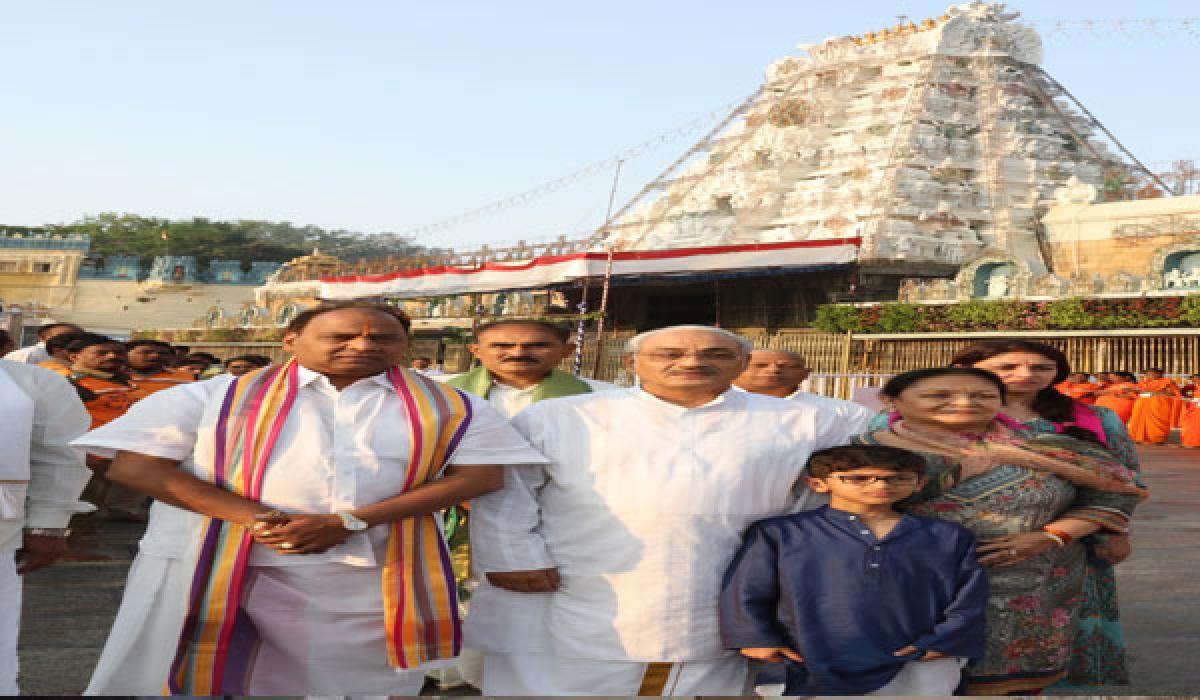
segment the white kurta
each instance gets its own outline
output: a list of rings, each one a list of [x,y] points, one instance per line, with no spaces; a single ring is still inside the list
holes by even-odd
[[[51,358],[43,342],[36,343],[38,344],[17,349],[5,355],[2,359],[18,363],[36,365]]]
[[[0,359],[0,372],[4,373],[6,391],[21,391],[32,403],[32,410],[19,417],[7,414],[0,396],[0,420],[5,423],[4,435],[23,435],[28,441],[28,452],[11,447],[0,454],[0,461],[16,458],[27,464],[14,465],[27,473],[28,483],[0,484],[0,695],[17,695],[17,642],[21,608],[21,579],[16,573],[14,554],[21,544],[23,527],[40,528],[66,528],[73,513],[90,511],[92,507],[77,500],[89,477],[82,451],[69,446],[70,441],[84,433],[90,424],[90,417],[72,386],[60,375],[43,368]],[[28,421],[29,425],[15,426],[8,422],[17,420]],[[29,402],[21,401],[27,409]]]
[[[521,389],[503,384],[495,381],[487,394],[487,402],[510,419],[534,403],[534,395],[537,385]],[[621,387],[602,381],[584,378],[579,378],[591,388],[593,393],[616,390]]]
[[[516,594],[485,585],[475,594],[467,624],[467,645],[489,652],[547,654],[577,659],[640,662],[715,661],[731,657],[719,640],[717,600],[724,571],[740,543],[742,532],[752,522],[798,509],[809,492],[799,481],[808,455],[814,450],[847,442],[851,434],[835,415],[782,399],[730,390],[705,406],[689,409],[659,400],[638,388],[539,402],[517,416],[513,424],[550,459],[551,465],[508,468],[505,490],[474,500],[471,524],[476,569],[481,572],[559,568],[562,589],[552,594]]]
[[[251,554],[252,582],[242,604],[255,600],[254,618],[267,647],[251,674],[251,689],[258,693],[285,694],[365,692],[385,693],[407,689],[413,674],[402,682],[386,664],[382,603],[378,587],[388,528],[380,526],[350,537],[345,543],[320,554],[284,556],[257,544]],[[301,367],[299,393],[280,434],[264,478],[262,503],[288,512],[329,513],[375,503],[400,493],[409,454],[404,406],[384,374],[366,378],[338,392],[324,376]],[[118,616],[88,690],[92,694],[158,694],[162,689],[180,632],[203,519],[197,514],[155,501]],[[230,376],[161,391],[135,404],[125,415],[77,441],[90,452],[108,456],[122,450],[179,460],[182,469],[207,479],[211,471],[214,428]],[[475,416],[449,464],[534,464],[544,459],[486,402],[470,397]],[[312,627],[331,619],[365,616],[378,620],[378,636],[364,639],[361,625],[346,624],[344,635],[331,628],[297,632],[296,625]],[[277,616],[260,621],[257,616],[272,598],[261,596],[263,586],[275,586]],[[321,659],[349,652],[366,661],[354,665],[324,664]],[[292,673],[259,666],[286,658],[295,666]],[[330,591],[321,583],[332,579],[363,582]],[[279,630],[262,629],[272,618],[281,621]],[[272,648],[294,644],[303,639],[302,649]],[[292,573],[267,569],[306,569]]]
[[[847,430],[853,435],[865,432],[870,421],[876,413],[869,408],[854,402],[831,398],[798,390],[786,398],[792,401],[800,403],[811,407],[818,411],[830,412],[836,415],[838,419],[847,423]]]

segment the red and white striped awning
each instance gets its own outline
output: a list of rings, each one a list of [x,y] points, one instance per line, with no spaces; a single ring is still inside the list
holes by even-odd
[[[371,297],[414,298],[539,288],[605,276],[609,254],[597,251],[539,258],[525,261],[491,262],[475,267],[443,266],[383,274],[324,278],[320,280],[320,298],[335,300]],[[612,276],[619,277],[690,275],[724,272],[763,270],[772,268],[799,269],[851,263],[855,261],[861,238],[841,238],[824,240],[750,244],[644,251],[621,251],[613,254]]]

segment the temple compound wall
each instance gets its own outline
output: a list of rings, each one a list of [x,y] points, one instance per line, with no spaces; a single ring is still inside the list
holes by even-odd
[[[136,256],[109,255],[101,261],[88,257],[91,240],[84,235],[66,236],[0,231],[0,305],[27,310],[26,317],[39,323],[50,320],[72,322],[92,330],[124,336],[134,329],[190,325],[193,319],[219,309],[253,305],[255,288],[280,267],[278,263],[255,261],[247,272],[239,261],[211,261],[203,270],[194,257],[182,256],[155,257],[149,269],[143,269]]]

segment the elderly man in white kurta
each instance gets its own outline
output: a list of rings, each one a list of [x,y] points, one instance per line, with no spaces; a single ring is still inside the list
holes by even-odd
[[[805,358],[798,353],[782,350],[754,350],[745,370],[734,381],[735,386],[746,391],[787,399],[808,405],[819,411],[833,413],[847,424],[847,430],[854,434],[864,432],[875,412],[867,407],[857,403],[818,395],[803,391],[801,385],[811,373]]]
[[[400,368],[407,351],[407,319],[390,307],[341,305],[304,312],[292,322],[283,342],[295,361],[239,378],[219,378],[166,390],[139,402],[128,414],[79,441],[92,453],[117,453],[109,476],[157,497],[113,630],[88,689],[90,694],[145,695],[171,692],[197,695],[418,694],[427,670],[451,659],[461,640],[453,581],[437,511],[503,485],[502,465],[544,461],[496,411],[483,402]],[[223,559],[206,558],[209,549],[237,537],[249,547],[244,576],[221,576]],[[236,434],[228,417],[254,396],[245,420],[272,448],[248,441],[229,451]],[[249,482],[235,478],[221,488],[212,476],[228,468],[228,453],[238,465],[248,453],[261,468]],[[414,467],[429,450],[444,452],[419,479]],[[197,589],[206,594],[228,587],[215,606],[208,597],[196,605]],[[209,618],[223,609],[237,613],[213,626]],[[208,537],[216,525],[230,528],[221,540]],[[216,644],[224,633],[225,652]]]
[[[637,336],[628,346],[627,367],[640,378],[640,388],[584,395],[535,404],[518,415],[513,424],[551,460],[549,465],[508,468],[505,489],[474,499],[472,527],[476,567],[489,582],[476,593],[467,623],[467,645],[485,651],[484,695],[737,695],[748,691],[747,666],[737,653],[723,649],[719,639],[717,600],[723,574],[750,522],[795,510],[807,493],[799,478],[812,450],[844,443],[850,436],[834,417],[788,401],[730,389],[732,381],[746,365],[750,344],[731,333],[702,326],[679,326]],[[539,614],[530,614],[529,600],[540,604]]]
[[[86,431],[91,419],[72,386],[55,372],[31,365],[0,360],[0,695],[17,695],[17,645],[21,608],[22,585],[20,576],[53,563],[66,551],[67,526],[72,513],[89,511],[92,507],[77,500],[89,477],[82,452],[68,444]]]

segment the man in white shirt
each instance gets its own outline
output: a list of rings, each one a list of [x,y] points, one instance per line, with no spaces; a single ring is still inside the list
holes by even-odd
[[[80,333],[84,330],[76,325],[68,323],[49,323],[38,328],[38,344],[18,349],[6,354],[3,359],[20,363],[36,365],[51,359],[51,355],[46,349],[46,341],[55,336],[67,333]]]
[[[221,377],[161,391],[136,404],[129,413],[79,441],[89,452],[116,455],[108,476],[155,497],[147,532],[131,571],[122,606],[87,692],[108,695],[159,695],[171,679],[173,692],[188,694],[306,695],[351,693],[417,695],[430,662],[449,663],[453,653],[424,653],[412,664],[395,658],[394,645],[424,642],[428,633],[458,637],[452,571],[447,585],[439,510],[502,486],[502,464],[540,463],[544,459],[489,405],[402,369],[408,343],[408,319],[386,305],[339,304],[303,312],[292,321],[282,343],[296,361],[239,378]],[[232,609],[237,615],[225,626],[228,652],[208,665],[201,654],[209,617],[193,623],[195,592],[215,590],[220,583],[241,605],[198,608],[206,616]],[[196,561],[205,561],[213,526],[228,527],[216,544],[249,534],[245,582],[215,565],[208,579]],[[228,488],[213,484],[229,456],[263,465],[248,483],[260,489],[258,498],[244,496],[236,477]],[[238,438],[229,416],[254,395],[247,421],[253,425],[255,413],[277,412],[276,422],[258,423],[254,451]],[[396,557],[411,544],[400,532],[433,541],[438,559]],[[461,406],[455,436],[430,430],[446,423],[446,406]],[[413,467],[429,450],[446,452],[416,481]],[[415,583],[421,587],[398,602],[395,592]],[[256,382],[275,388],[255,395]],[[414,628],[410,619],[434,620]]]
[[[488,581],[476,592],[467,624],[467,646],[485,651],[484,695],[741,695],[749,689],[747,664],[736,653],[723,649],[717,627],[717,599],[724,570],[738,548],[743,530],[753,521],[793,511],[808,492],[799,479],[811,451],[843,443],[850,437],[834,415],[792,402],[731,389],[731,382],[744,369],[751,348],[749,342],[726,331],[702,326],[676,326],[636,336],[627,347],[626,366],[640,378],[640,388],[589,394],[535,404],[516,416],[514,424],[551,462],[507,469],[505,489],[473,500],[472,529],[476,567]]]
[[[70,441],[85,433],[91,419],[70,383],[58,375],[42,367],[0,360],[0,469],[0,695],[17,695],[17,644],[21,607],[21,576],[54,563],[66,550],[70,515],[92,509],[77,500],[91,473],[85,468],[83,452],[68,445]]]
[[[487,399],[492,406],[510,418],[536,401],[601,391],[618,389],[615,385],[596,380],[576,377],[557,368],[563,360],[574,355],[576,347],[569,339],[569,330],[556,324],[532,320],[505,320],[482,325],[475,332],[476,342],[467,347],[481,364],[470,371],[447,379],[446,383]]]
[[[411,358],[410,369],[411,369],[425,376],[432,377],[443,375],[444,373],[440,368],[433,364],[430,357],[421,356]]]
[[[803,391],[799,388],[811,372],[804,357],[798,353],[780,350],[755,350],[751,355],[746,370],[733,381],[735,386],[746,391],[787,399],[808,405],[819,411],[833,412],[846,425],[851,434],[857,434],[866,430],[867,425],[875,413],[865,406],[853,402],[825,397]]]

